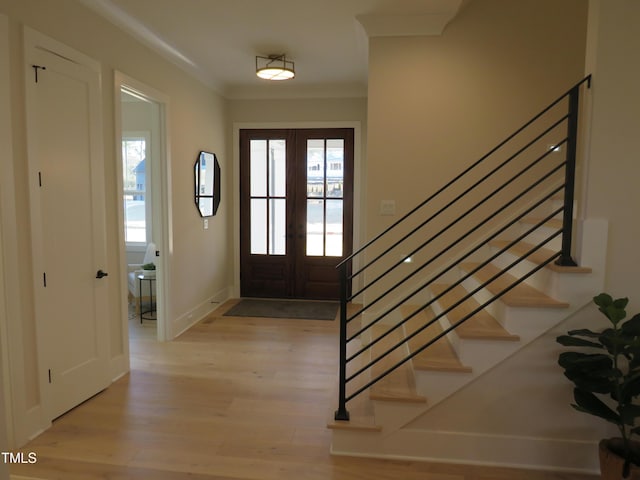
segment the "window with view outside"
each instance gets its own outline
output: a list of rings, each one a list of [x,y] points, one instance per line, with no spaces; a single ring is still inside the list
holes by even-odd
[[[146,199],[148,194],[147,181],[149,174],[146,163],[147,141],[145,137],[125,137],[122,141],[124,212],[125,242],[129,244],[147,244],[147,208]]]

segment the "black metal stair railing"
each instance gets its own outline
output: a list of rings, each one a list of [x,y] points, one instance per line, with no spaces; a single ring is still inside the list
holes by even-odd
[[[340,334],[339,397],[335,420],[349,420],[347,403],[426,349],[551,262],[564,266],[575,266],[571,251],[581,89],[592,84],[589,74],[503,141],[338,265],[340,273]],[[549,252],[546,259],[518,277],[507,286],[431,339],[373,378],[364,377],[370,369],[468,299],[538,251]],[[373,356],[372,347],[519,243],[534,238],[536,242],[492,276],[395,345]],[[444,290],[426,300],[420,300],[420,296],[437,281],[451,276],[461,264],[473,260],[473,268],[463,273]],[[406,263],[404,259],[418,255],[427,256],[410,273],[403,273],[399,281],[388,280]],[[514,227],[542,208],[547,212],[518,233]],[[392,317],[402,305],[417,304],[417,308],[404,318]],[[346,306],[357,297],[366,298],[362,307],[349,314]],[[489,244],[511,231],[506,245],[489,249]],[[369,333],[373,327],[384,323],[389,328],[377,337]],[[365,314],[372,316],[362,325],[349,328],[353,321]],[[348,355],[348,343],[365,338],[361,346]],[[548,229],[549,223],[560,215],[562,219],[561,227]],[[563,160],[555,162],[551,154],[563,149],[565,153]],[[546,208],[560,193],[562,206]],[[398,261],[394,253],[400,248],[409,249]],[[562,246],[554,250],[550,245],[559,236]],[[404,228],[408,233],[397,233]],[[454,240],[446,241],[447,234]]]

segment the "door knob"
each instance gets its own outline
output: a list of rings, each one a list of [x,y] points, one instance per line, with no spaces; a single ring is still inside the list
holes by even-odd
[[[108,273],[100,269],[100,270],[97,271],[96,276],[97,279],[100,279],[104,277],[108,276]]]

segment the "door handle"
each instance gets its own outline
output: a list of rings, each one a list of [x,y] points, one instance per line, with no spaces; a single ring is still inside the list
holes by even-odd
[[[96,278],[99,279],[101,279],[109,275],[107,274],[109,273],[102,271],[104,270],[99,269],[96,274]]]

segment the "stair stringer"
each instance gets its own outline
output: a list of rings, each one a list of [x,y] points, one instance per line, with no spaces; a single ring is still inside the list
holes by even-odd
[[[571,387],[556,366],[557,350],[554,338],[570,329],[577,313],[588,309],[587,304],[603,289],[607,234],[607,223],[603,220],[589,220],[579,224],[583,239],[578,257],[582,264],[592,266],[592,274],[567,274],[568,286],[558,288],[555,281],[554,288],[570,297],[569,307],[554,313],[547,309],[519,308],[502,306],[495,316],[504,318],[509,330],[520,336],[520,342],[479,341],[486,344],[474,352],[466,344],[473,341],[460,341],[458,348],[467,352],[462,354],[473,368],[472,373],[416,372],[417,392],[427,397],[427,404],[410,405],[391,402],[375,402],[376,422],[382,429],[376,433],[353,430],[334,430],[331,454],[477,464],[485,464],[594,473],[598,470],[594,447],[599,439],[615,433],[605,428],[604,432],[575,414],[569,406],[571,402]],[[563,425],[555,421],[549,428],[556,431],[539,436],[486,431],[467,431],[464,421],[435,427],[430,423],[438,420],[439,412],[459,403],[462,397],[483,398],[470,392],[495,390],[495,386],[504,386],[505,372],[522,363],[521,358],[537,351],[536,346],[542,346],[541,351],[545,351],[544,384],[555,389],[554,397],[546,407],[561,411],[560,417],[571,419]],[[489,344],[500,352],[493,355],[490,362],[484,359]],[[501,406],[507,413],[513,404],[507,403]],[[576,322],[580,329],[585,326],[581,319]],[[496,343],[511,343],[511,345],[496,347]],[[470,410],[467,404],[461,411]],[[583,438],[586,430],[590,438]]]
[[[588,416],[577,413],[569,406],[572,401],[570,384],[555,363],[559,350],[554,341],[556,336],[584,324],[573,320],[585,307],[522,347],[498,364],[480,373],[460,374],[441,372],[430,372],[431,387],[426,405],[410,405],[391,402],[374,402],[376,422],[382,428],[380,432],[334,431],[331,452],[336,455],[344,455],[454,463],[492,465],[594,474],[598,472],[597,447],[598,440],[616,434],[598,423],[590,424]],[[536,381],[512,383],[512,379],[527,377],[536,374]]]

